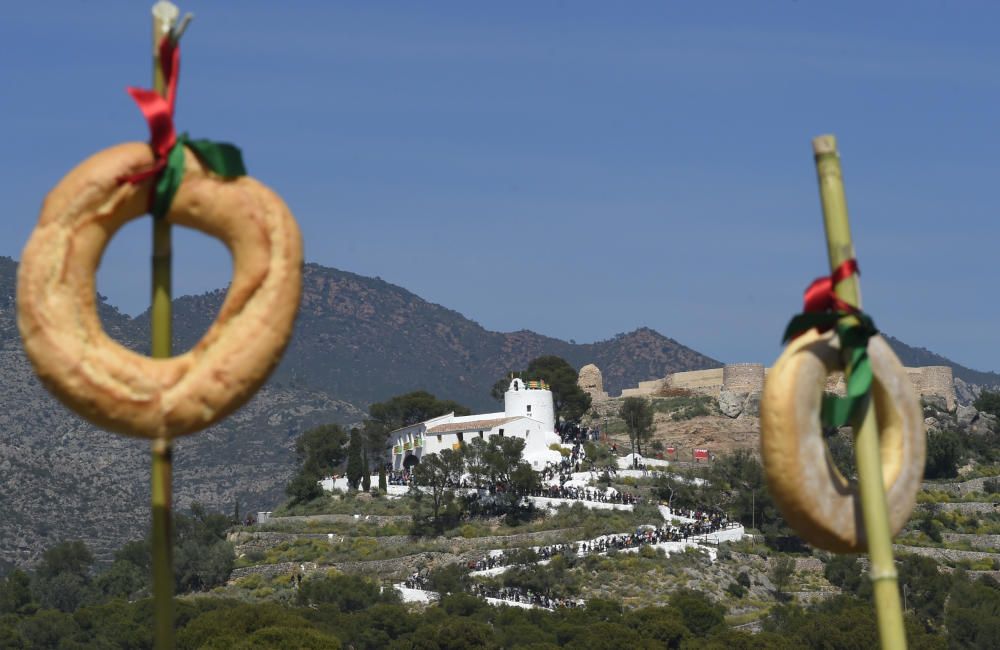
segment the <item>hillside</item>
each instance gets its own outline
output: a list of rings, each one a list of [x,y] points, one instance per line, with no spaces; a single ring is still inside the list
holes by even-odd
[[[216,510],[231,511],[238,499],[243,509],[269,508],[279,501],[294,465],[293,441],[301,431],[322,422],[359,423],[368,403],[421,387],[478,408],[495,408],[488,395],[495,378],[541,354],[559,354],[578,366],[596,359],[605,368],[612,389],[672,371],[716,365],[715,361],[647,329],[599,343],[576,345],[526,331],[511,333],[491,332],[465,317],[384,281],[307,264],[302,309],[288,353],[272,380],[247,406],[221,424],[178,443],[175,470],[175,499],[181,509],[195,499]],[[108,552],[145,531],[148,518],[148,443],[98,431],[65,409],[41,387],[24,355],[17,330],[15,307],[16,261],[0,257],[0,433],[0,509],[1,560],[32,561],[45,546],[64,538],[82,537],[106,560]],[[225,296],[222,290],[175,300],[174,337],[177,352],[189,348],[208,327]],[[102,299],[98,310],[109,334],[126,346],[147,352],[148,315],[130,318]]]
[[[223,423],[177,444],[174,498],[181,509],[195,499],[216,510],[231,511],[238,499],[243,510],[268,509],[281,500],[294,464],[293,441],[303,430],[323,422],[355,423],[363,419],[368,403],[421,387],[476,409],[495,409],[488,395],[493,382],[509,370],[523,368],[531,359],[542,354],[559,354],[577,367],[596,362],[603,371],[606,390],[613,394],[640,381],[679,371],[717,366],[721,363],[647,328],[595,343],[573,344],[525,330],[509,333],[492,332],[462,315],[381,280],[311,264],[306,266],[302,309],[286,357],[269,383],[249,404]],[[41,387],[24,356],[16,326],[15,301],[16,261],[0,257],[0,456],[1,560],[30,561],[47,545],[64,538],[84,538],[104,559],[123,542],[143,534],[148,522],[148,443],[100,432],[66,410]],[[188,349],[208,327],[225,295],[220,291],[175,299],[175,351]],[[148,338],[148,316],[128,317],[102,298],[98,309],[109,333],[125,345],[144,352]],[[932,352],[919,351],[932,358],[907,363],[943,363],[967,371]]]
[[[953,376],[968,383],[983,386],[1000,386],[1000,374],[993,372],[986,372],[973,370],[929,350],[910,346],[889,335],[884,335],[887,341],[905,366],[950,366],[953,370]]]
[[[574,344],[526,330],[510,333],[492,332],[457,312],[426,301],[404,289],[384,281],[309,263],[305,268],[302,304],[293,339],[272,381],[285,385],[306,387],[327,392],[359,406],[420,387],[465,404],[474,409],[493,409],[495,404],[488,395],[494,382],[508,371],[524,368],[531,359],[543,354],[556,354],[578,367],[592,362],[601,365],[607,389],[613,393],[640,381],[673,372],[718,366],[719,362],[646,328],[605,341],[587,344]],[[223,290],[178,299],[175,303],[177,349],[188,349],[207,328],[223,302]],[[135,318],[127,336],[147,341],[148,313]]]

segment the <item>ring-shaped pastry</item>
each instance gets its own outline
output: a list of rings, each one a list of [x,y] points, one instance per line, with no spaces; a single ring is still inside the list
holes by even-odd
[[[224,179],[207,170],[190,151],[186,150],[185,174],[166,219],[173,224],[193,228],[223,241],[233,257],[233,278],[217,318],[199,342],[186,353],[166,359],[153,359],[128,350],[105,334],[96,310],[95,274],[105,248],[117,230],[127,222],[147,213],[152,182],[120,183],[118,179],[150,167],[155,162],[149,145],[129,142],[100,151],[68,173],[45,199],[37,226],[23,252],[18,273],[18,324],[27,354],[44,385],[66,405],[99,427],[133,436],[166,439],[195,432],[225,417],[252,396],[276,365],[291,334],[301,292],[302,248],[300,231],[281,197],[250,177]]]
[[[863,552],[867,547],[857,485],[846,479],[836,466],[825,443],[820,418],[821,405],[828,374],[843,369],[838,338],[831,332],[824,334],[811,330],[792,341],[767,375],[760,408],[762,456],[770,492],[790,525],[810,544],[835,552]],[[903,366],[886,342],[879,335],[869,339],[868,352],[874,377],[872,393],[879,433],[880,456],[892,535],[898,533],[907,521],[916,501],[925,463],[926,443],[920,402]]]

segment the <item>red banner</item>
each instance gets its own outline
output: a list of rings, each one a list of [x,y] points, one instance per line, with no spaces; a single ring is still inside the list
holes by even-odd
[[[694,460],[709,460],[709,453],[707,449],[694,449]]]
[[[674,447],[667,447],[665,452],[669,455],[673,456],[676,452],[676,448]]]

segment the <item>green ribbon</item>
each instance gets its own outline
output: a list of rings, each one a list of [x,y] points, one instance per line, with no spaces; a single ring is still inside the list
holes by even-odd
[[[209,170],[223,177],[230,178],[247,175],[240,149],[230,143],[222,143],[205,140],[191,140],[185,132],[177,137],[176,142],[168,154],[166,164],[158,177],[155,188],[151,211],[155,218],[162,218],[167,214],[184,176],[185,146],[189,148]]]
[[[841,343],[841,353],[845,363],[845,374],[847,378],[846,397],[824,395],[821,413],[822,423],[828,427],[840,427],[850,423],[859,412],[859,408],[869,397],[873,378],[873,374],[867,348],[869,339],[878,333],[871,317],[860,310],[851,312],[843,311],[807,312],[794,316],[785,330],[783,344],[814,327],[824,331],[834,328]],[[841,322],[848,316],[854,316],[858,322],[851,324]]]

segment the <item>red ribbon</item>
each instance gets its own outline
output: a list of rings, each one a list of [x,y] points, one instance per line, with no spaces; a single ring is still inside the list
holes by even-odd
[[[180,54],[179,45],[172,42],[168,35],[162,39],[159,49],[159,61],[166,85],[167,92],[165,98],[154,90],[130,87],[127,90],[139,107],[149,125],[151,137],[151,144],[155,157],[155,162],[150,168],[121,178],[119,182],[137,183],[160,174],[167,163],[167,156],[176,143],[177,139],[173,120],[178,79]]]
[[[837,267],[830,276],[818,278],[807,288],[804,294],[804,312],[840,311],[855,314],[859,311],[856,307],[844,301],[835,294],[834,289],[837,284],[854,274],[860,274],[859,268],[856,259],[852,258],[847,260]]]

